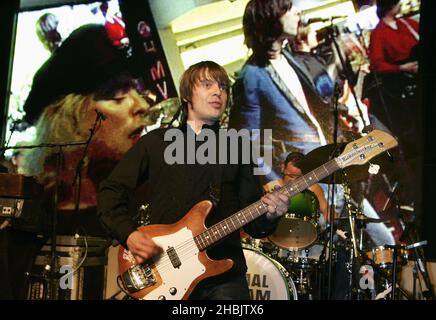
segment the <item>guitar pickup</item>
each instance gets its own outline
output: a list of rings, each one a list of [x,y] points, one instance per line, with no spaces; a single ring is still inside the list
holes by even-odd
[[[155,278],[149,265],[138,264],[131,267],[120,276],[126,289],[131,293],[133,293],[155,284],[156,282]]]
[[[178,256],[174,247],[168,247],[168,249],[166,251],[174,268],[178,268],[181,266],[181,262]]]

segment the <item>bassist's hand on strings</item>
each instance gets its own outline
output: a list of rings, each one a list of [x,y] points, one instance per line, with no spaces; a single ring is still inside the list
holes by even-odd
[[[156,255],[162,252],[162,248],[157,245],[148,235],[139,231],[133,231],[127,239],[127,245],[129,250],[135,259],[138,264],[141,263],[155,255]]]
[[[277,191],[273,191],[275,192],[268,193],[260,199],[267,207],[268,212],[266,213],[266,217],[271,220],[277,218],[281,216],[285,213],[287,212],[289,205],[289,197]],[[274,188],[278,189],[281,188],[277,186]]]

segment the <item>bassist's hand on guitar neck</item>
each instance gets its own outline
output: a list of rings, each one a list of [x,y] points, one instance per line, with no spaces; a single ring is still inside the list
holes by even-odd
[[[267,193],[261,200],[262,202],[267,205],[267,209],[268,211],[265,216],[269,219],[275,219],[281,216],[285,213],[286,213],[289,207],[289,197],[277,191],[273,191],[275,192]],[[276,186],[275,189],[280,189],[280,187]]]
[[[162,248],[156,245],[156,243],[145,233],[137,231],[133,231],[127,239],[127,245],[131,254],[132,254],[138,264],[141,263],[155,255],[156,255],[162,252]]]

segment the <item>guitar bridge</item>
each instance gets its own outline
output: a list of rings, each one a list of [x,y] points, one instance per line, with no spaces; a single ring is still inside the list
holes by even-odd
[[[122,280],[125,287],[130,293],[133,293],[155,284],[156,280],[149,265],[138,264],[131,267],[121,275]]]

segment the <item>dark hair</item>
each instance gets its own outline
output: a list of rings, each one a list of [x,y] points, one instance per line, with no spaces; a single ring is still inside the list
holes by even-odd
[[[212,61],[202,61],[189,67],[183,74],[181,78],[179,87],[181,103],[186,117],[188,113],[188,102],[192,99],[192,95],[193,89],[198,82],[203,79],[207,77],[212,79],[216,81],[221,85],[226,86],[227,95],[229,95],[230,85],[230,81],[227,73],[223,67],[216,63]]]
[[[305,155],[299,152],[292,152],[288,154],[284,162],[285,167],[291,162],[294,166],[300,169],[301,169],[299,165],[303,159]]]
[[[376,12],[379,19],[381,19],[396,5],[401,1],[399,0],[377,0],[377,8]]]
[[[247,5],[244,12],[243,21],[243,27],[245,39],[245,43],[247,47],[253,49],[253,54],[259,58],[265,58],[266,53],[271,46],[283,33],[283,27],[279,19],[288,11],[292,8],[292,0],[251,0]]]

